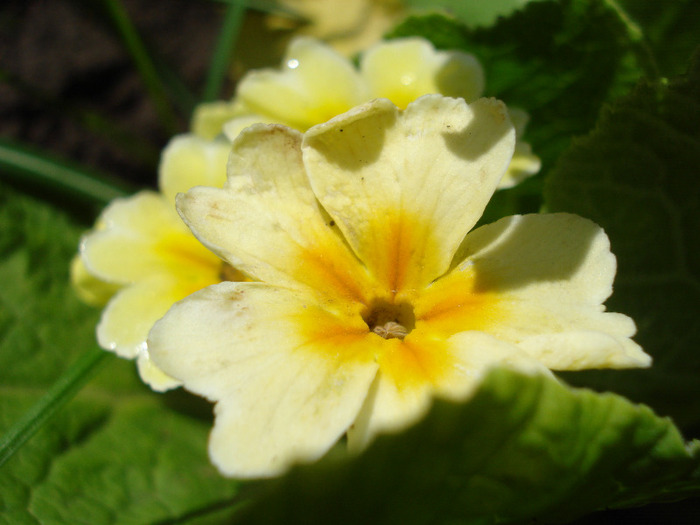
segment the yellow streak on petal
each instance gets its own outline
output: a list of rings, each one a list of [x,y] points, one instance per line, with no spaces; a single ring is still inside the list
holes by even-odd
[[[335,314],[319,308],[310,308],[299,314],[296,320],[301,338],[305,343],[301,348],[305,350],[320,354],[329,359],[342,362],[361,362],[374,361],[381,348],[383,339],[371,333],[358,313],[348,312],[339,314]]]
[[[354,304],[353,311],[359,311],[362,303],[367,303],[376,292],[376,287],[367,271],[340,237],[329,230],[334,227],[329,225],[328,235],[314,235],[312,241],[308,247],[300,247],[298,256],[293,258],[294,265],[290,272],[298,281],[307,285],[322,295],[345,304]]]
[[[415,303],[415,312],[417,325],[424,324],[432,334],[446,338],[457,333],[467,331],[481,331],[493,333],[493,328],[503,321],[508,314],[506,300],[494,293],[476,292],[476,276],[473,270],[467,268],[461,271],[456,270],[436,281],[422,293]]]
[[[188,233],[173,233],[160,238],[154,246],[154,250],[160,257],[164,265],[176,278],[183,297],[205,287],[222,281],[221,273],[222,261],[218,257],[203,246],[195,237]]]
[[[388,295],[392,296],[401,295],[403,300],[409,300],[442,271],[436,256],[440,253],[441,247],[431,233],[431,229],[424,219],[414,217],[404,212],[385,211],[384,213],[378,212],[373,219],[374,223],[370,228],[376,232],[374,237],[376,246],[365,249],[366,263],[372,273]]]
[[[373,215],[369,238],[376,246],[365,245],[362,258],[372,279],[365,274],[362,267],[342,245],[327,244],[303,251],[295,274],[304,282],[335,300],[328,304],[301,313],[296,321],[305,344],[299,349],[318,353],[333,361],[358,363],[375,360],[384,379],[392,382],[402,396],[419,395],[425,388],[443,390],[444,386],[469,373],[457,368],[461,362],[450,349],[449,337],[457,333],[472,330],[491,332],[497,327],[501,315],[507,315],[506,301],[497,294],[477,292],[475,272],[469,268],[453,272],[429,284],[440,270],[437,260],[439,245],[426,221],[403,212],[390,212],[384,210]],[[403,338],[386,339],[374,333],[362,318],[378,301],[382,304],[412,304],[415,315],[415,328]]]
[[[396,387],[399,392],[418,391],[427,387],[434,387],[440,385],[449,374],[453,367],[455,361],[452,355],[447,351],[447,340],[433,338],[416,330],[410,334],[402,341],[397,339],[385,340],[378,360],[381,372],[385,379],[391,381]]]
[[[351,310],[340,313],[333,313],[317,308],[310,309],[299,314],[295,321],[304,342],[297,350],[320,355],[338,365],[376,362],[385,380],[392,382],[398,391],[411,396],[427,388],[439,388],[454,377],[456,359],[449,350],[447,338],[438,337],[432,332],[419,328],[410,333],[403,341],[397,338],[386,339],[370,331],[359,313]]]
[[[362,281],[357,280],[357,271],[339,258],[334,256],[333,252],[326,252],[314,250],[304,250],[301,255],[296,275],[299,275],[299,280],[311,286],[317,291],[341,300],[353,302],[364,302],[368,290],[362,289]]]

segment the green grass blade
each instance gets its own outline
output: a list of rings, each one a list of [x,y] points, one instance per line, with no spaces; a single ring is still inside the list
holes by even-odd
[[[195,107],[199,100],[199,95],[194,93],[186,84],[183,80],[164,60],[154,57],[154,63],[159,75],[167,89],[173,103],[181,115],[191,115]]]
[[[122,197],[132,193],[124,184],[109,179],[105,176],[80,167],[25,146],[0,138],[0,171],[3,178],[21,185],[53,192],[57,192],[87,203],[103,206],[115,198]]]
[[[11,427],[0,440],[0,467],[10,459],[19,448],[29,439],[62,407],[72,398],[93,375],[101,364],[105,363],[108,357],[114,359],[114,355],[101,349],[95,349],[83,355],[24,415],[24,416]]]
[[[210,101],[214,100],[220,96],[221,91],[234,49],[235,43],[238,37],[246,7],[246,3],[242,0],[230,0],[224,18],[221,31],[220,31],[209,69],[203,93],[202,101]]]
[[[169,133],[174,134],[179,130],[178,119],[169,102],[168,95],[156,67],[136,29],[123,6],[119,0],[103,0],[104,5],[127,50],[131,56],[143,81],[163,125]]]

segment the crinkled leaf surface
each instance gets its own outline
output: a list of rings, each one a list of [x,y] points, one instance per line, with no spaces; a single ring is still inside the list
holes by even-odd
[[[661,413],[670,415],[694,436],[700,434],[700,243],[700,61],[696,59],[688,76],[670,83],[643,82],[630,94],[604,112],[594,132],[578,141],[562,158],[547,186],[547,205],[552,210],[574,212],[594,220],[606,229],[618,260],[618,270],[614,294],[608,303],[610,310],[626,312],[637,321],[639,332],[636,338],[654,358],[654,366],[649,371],[592,372],[567,376],[568,380],[615,391],[653,406]]]
[[[481,524],[523,522],[559,522],[596,509],[700,494],[700,441],[687,446],[670,420],[657,417],[650,410],[612,394],[598,394],[585,390],[575,391],[550,378],[525,376],[503,369],[493,370],[471,402],[462,405],[438,401],[427,418],[403,434],[382,436],[362,455],[349,463],[331,459],[312,466],[299,467],[272,486],[271,493],[249,509],[237,523],[247,524],[279,523],[378,523],[382,524],[455,523]]]
[[[210,424],[207,406],[200,417],[201,407],[187,407],[193,402],[183,393],[156,397],[135,377],[134,364],[111,357],[88,386],[0,469],[0,524],[63,523],[80,524],[151,523],[175,519],[179,523],[194,523],[229,507],[237,485],[220,477],[206,458],[206,440]],[[68,266],[84,226],[78,225],[66,214],[5,187],[0,187],[0,227],[3,232],[0,242],[0,431],[5,432],[81,354],[95,347],[94,330],[99,313],[79,303],[68,283]]]
[[[608,0],[610,4],[617,5],[630,25],[630,30],[632,34],[638,33],[650,50],[654,63],[660,74],[667,76],[676,76],[685,72],[687,65],[687,59],[700,44],[700,3],[695,0],[675,0],[671,2],[645,2],[637,0]]]

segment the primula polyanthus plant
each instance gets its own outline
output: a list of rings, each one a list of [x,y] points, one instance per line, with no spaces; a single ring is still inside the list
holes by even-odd
[[[363,53],[359,71],[345,58],[324,44],[309,38],[298,38],[289,45],[282,71],[264,70],[250,72],[240,83],[234,101],[203,104],[195,114],[192,133],[175,137],[163,152],[159,173],[160,192],[142,192],[132,197],[115,201],[101,215],[94,230],[85,236],[73,265],[72,280],[80,296],[90,304],[107,305],[97,331],[99,346],[126,358],[136,359],[141,378],[155,390],[161,391],[178,386],[179,382],[162,373],[150,359],[146,340],[149,329],[174,302],[197,290],[220,281],[245,279],[244,275],[224,263],[195,240],[174,211],[174,194],[200,184],[220,187],[225,180],[226,164],[230,143],[245,126],[258,122],[278,122],[303,131],[374,97],[387,97],[401,108],[425,93],[438,93],[473,100],[484,90],[483,70],[474,56],[458,51],[436,51],[428,41],[420,38],[409,38],[380,43]],[[539,170],[540,164],[527,143],[516,140],[515,154],[499,184],[500,188],[509,187]],[[516,136],[522,134],[528,117],[523,111],[509,109],[509,115],[516,125]]]
[[[289,45],[280,69],[265,69],[249,71],[240,81],[232,101],[201,105],[195,113],[193,129],[204,137],[214,137],[224,127],[226,134],[233,140],[244,127],[255,123],[279,123],[303,131],[374,98],[387,98],[402,109],[412,101],[423,95],[431,93],[463,98],[469,103],[483,95],[485,81],[483,69],[475,56],[459,51],[437,51],[428,40],[416,37],[380,42],[361,53],[358,68],[349,60],[322,42],[309,38],[296,38]],[[538,157],[533,154],[529,144],[517,139],[513,158],[506,173],[499,183],[500,188],[511,187],[539,171],[541,165]],[[508,108],[519,138],[524,133],[529,117],[524,110]]]
[[[401,110],[387,99],[376,99],[302,133],[280,125],[258,124],[243,131],[234,142],[224,188],[195,187],[177,198],[177,208],[196,237],[222,259],[251,278],[251,282],[223,282],[203,289],[176,303],[151,330],[147,347],[157,366],[192,391],[216,402],[216,420],[210,439],[210,458],[224,474],[237,477],[263,477],[279,474],[295,462],[317,459],[346,434],[350,450],[361,450],[377,433],[400,430],[424,415],[434,396],[455,400],[467,399],[491,365],[509,366],[530,374],[603,367],[617,368],[649,366],[650,358],[630,339],[635,333],[634,321],[622,314],[605,312],[604,301],[611,295],[616,263],[604,231],[591,221],[569,214],[511,216],[472,230],[508,167],[515,145],[515,132],[502,102],[483,98],[469,105],[463,100],[427,94]]]

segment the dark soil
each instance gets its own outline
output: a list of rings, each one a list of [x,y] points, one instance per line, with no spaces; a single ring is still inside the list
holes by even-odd
[[[72,0],[5,0],[0,7],[0,81],[0,136],[33,145],[140,185],[152,185],[155,179],[159,151],[173,133],[186,131],[189,117],[186,109],[179,110],[175,125],[168,129],[161,123],[133,62],[102,6],[105,2]],[[221,19],[223,4],[205,0],[123,0],[122,4],[151,52],[176,73],[194,94],[200,93]]]

